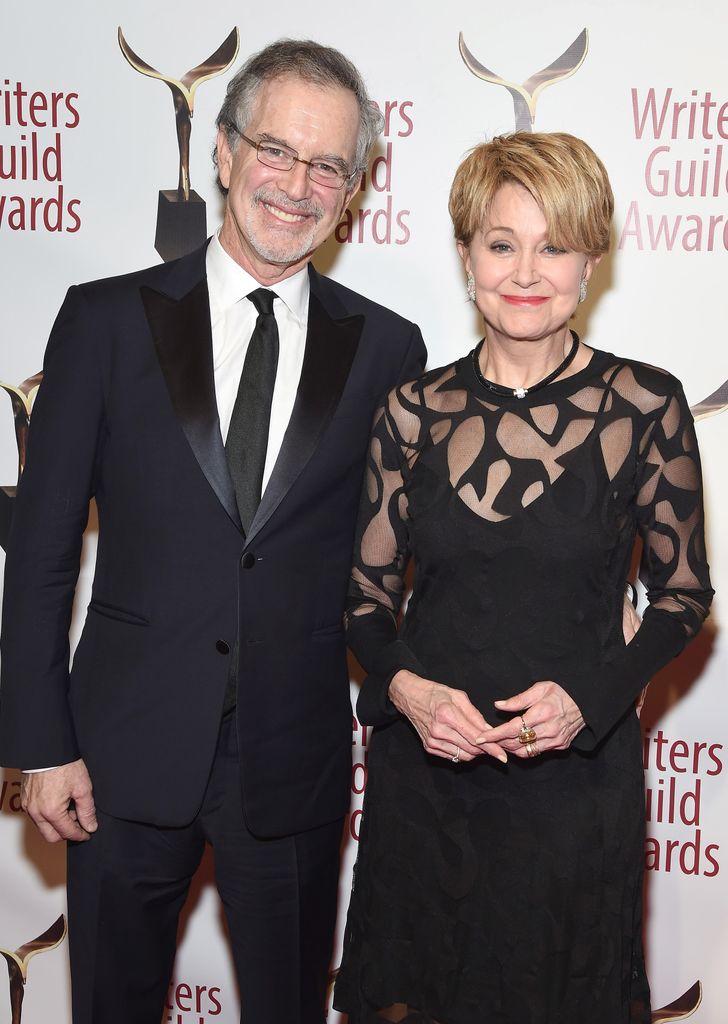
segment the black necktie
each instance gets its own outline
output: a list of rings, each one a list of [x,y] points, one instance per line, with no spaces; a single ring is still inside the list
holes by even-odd
[[[261,499],[262,482],[267,450],[270,415],[279,351],[278,329],[273,310],[275,295],[272,291],[260,288],[246,296],[258,310],[258,316],[248,348],[230,423],[225,447],[242,526],[247,534]]]

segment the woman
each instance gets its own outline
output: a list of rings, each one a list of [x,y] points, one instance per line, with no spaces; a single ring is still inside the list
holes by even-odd
[[[608,245],[613,199],[604,166],[586,144],[568,135],[516,133],[477,147],[458,168],[449,208],[471,295],[485,322],[485,338],[471,354],[391,393],[375,424],[360,519],[347,622],[351,647],[368,673],[358,704],[359,719],[375,726],[357,868],[335,1003],[356,1024],[384,1021],[420,1024],[645,1024],[651,1018],[642,947],[643,771],[635,703],[647,681],[699,630],[712,597],[704,551],[699,457],[691,416],[678,381],[664,371],[590,348],[569,329],[569,321]],[[643,540],[643,568],[650,604],[636,638],[626,645],[621,632],[623,594],[636,532]],[[413,592],[399,636],[396,623],[409,553],[416,561]]]

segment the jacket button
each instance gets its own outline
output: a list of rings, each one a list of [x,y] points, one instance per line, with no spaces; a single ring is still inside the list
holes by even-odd
[[[229,644],[220,638],[216,643],[216,649],[220,654],[225,655],[229,654],[230,650]]]
[[[243,556],[241,562],[243,569],[251,569],[255,564],[256,560],[254,555],[250,552],[246,552]]]

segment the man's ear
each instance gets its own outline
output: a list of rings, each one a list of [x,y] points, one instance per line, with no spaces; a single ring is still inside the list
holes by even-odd
[[[229,188],[233,156],[233,154],[225,131],[222,127],[218,129],[216,144],[219,180],[224,188]]]
[[[360,172],[346,192],[342,209],[342,214],[347,209],[360,188],[362,179],[362,173]]]

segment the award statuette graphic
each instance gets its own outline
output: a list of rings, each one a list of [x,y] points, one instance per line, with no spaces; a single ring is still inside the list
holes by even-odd
[[[679,998],[661,1009],[652,1011],[651,1018],[652,1024],[668,1024],[673,1021],[683,1020],[693,1015],[700,1005],[702,998],[702,989],[701,982],[697,981]]]
[[[12,952],[0,947],[0,952],[6,960],[8,968],[11,1012],[11,1024],[21,1024],[22,1006],[28,974],[29,961],[34,955],[54,949],[62,942],[66,934],[66,924],[65,919],[62,914],[47,930],[36,938],[27,942]]]
[[[10,396],[15,426],[15,431],[18,454],[18,482],[24,469],[29,425],[32,406],[43,376],[41,371],[16,386],[0,382],[0,387]],[[2,486],[0,490],[0,545],[6,550],[9,536],[16,486]]]
[[[537,100],[543,89],[574,74],[584,61],[588,48],[588,32],[585,28],[559,58],[545,68],[533,74],[521,85],[504,79],[487,68],[476,59],[466,45],[462,31],[459,35],[459,47],[461,55],[466,65],[473,74],[487,82],[505,87],[513,97],[516,131],[532,131],[535,118]]]
[[[728,407],[728,380],[726,380],[718,389],[700,402],[692,406],[691,410],[696,420],[700,420],[725,411]]]
[[[189,162],[191,126],[195,93],[200,84],[226,71],[236,59],[239,48],[238,28],[233,29],[219,48],[202,63],[188,71],[179,79],[163,75],[140,58],[126,42],[121,27],[118,27],[118,39],[121,50],[128,63],[138,72],[166,83],[173,94],[179,152],[179,172],[177,189],[161,190],[159,194],[155,248],[165,262],[186,254],[203,243],[206,237],[206,217],[204,200],[190,186]]]

